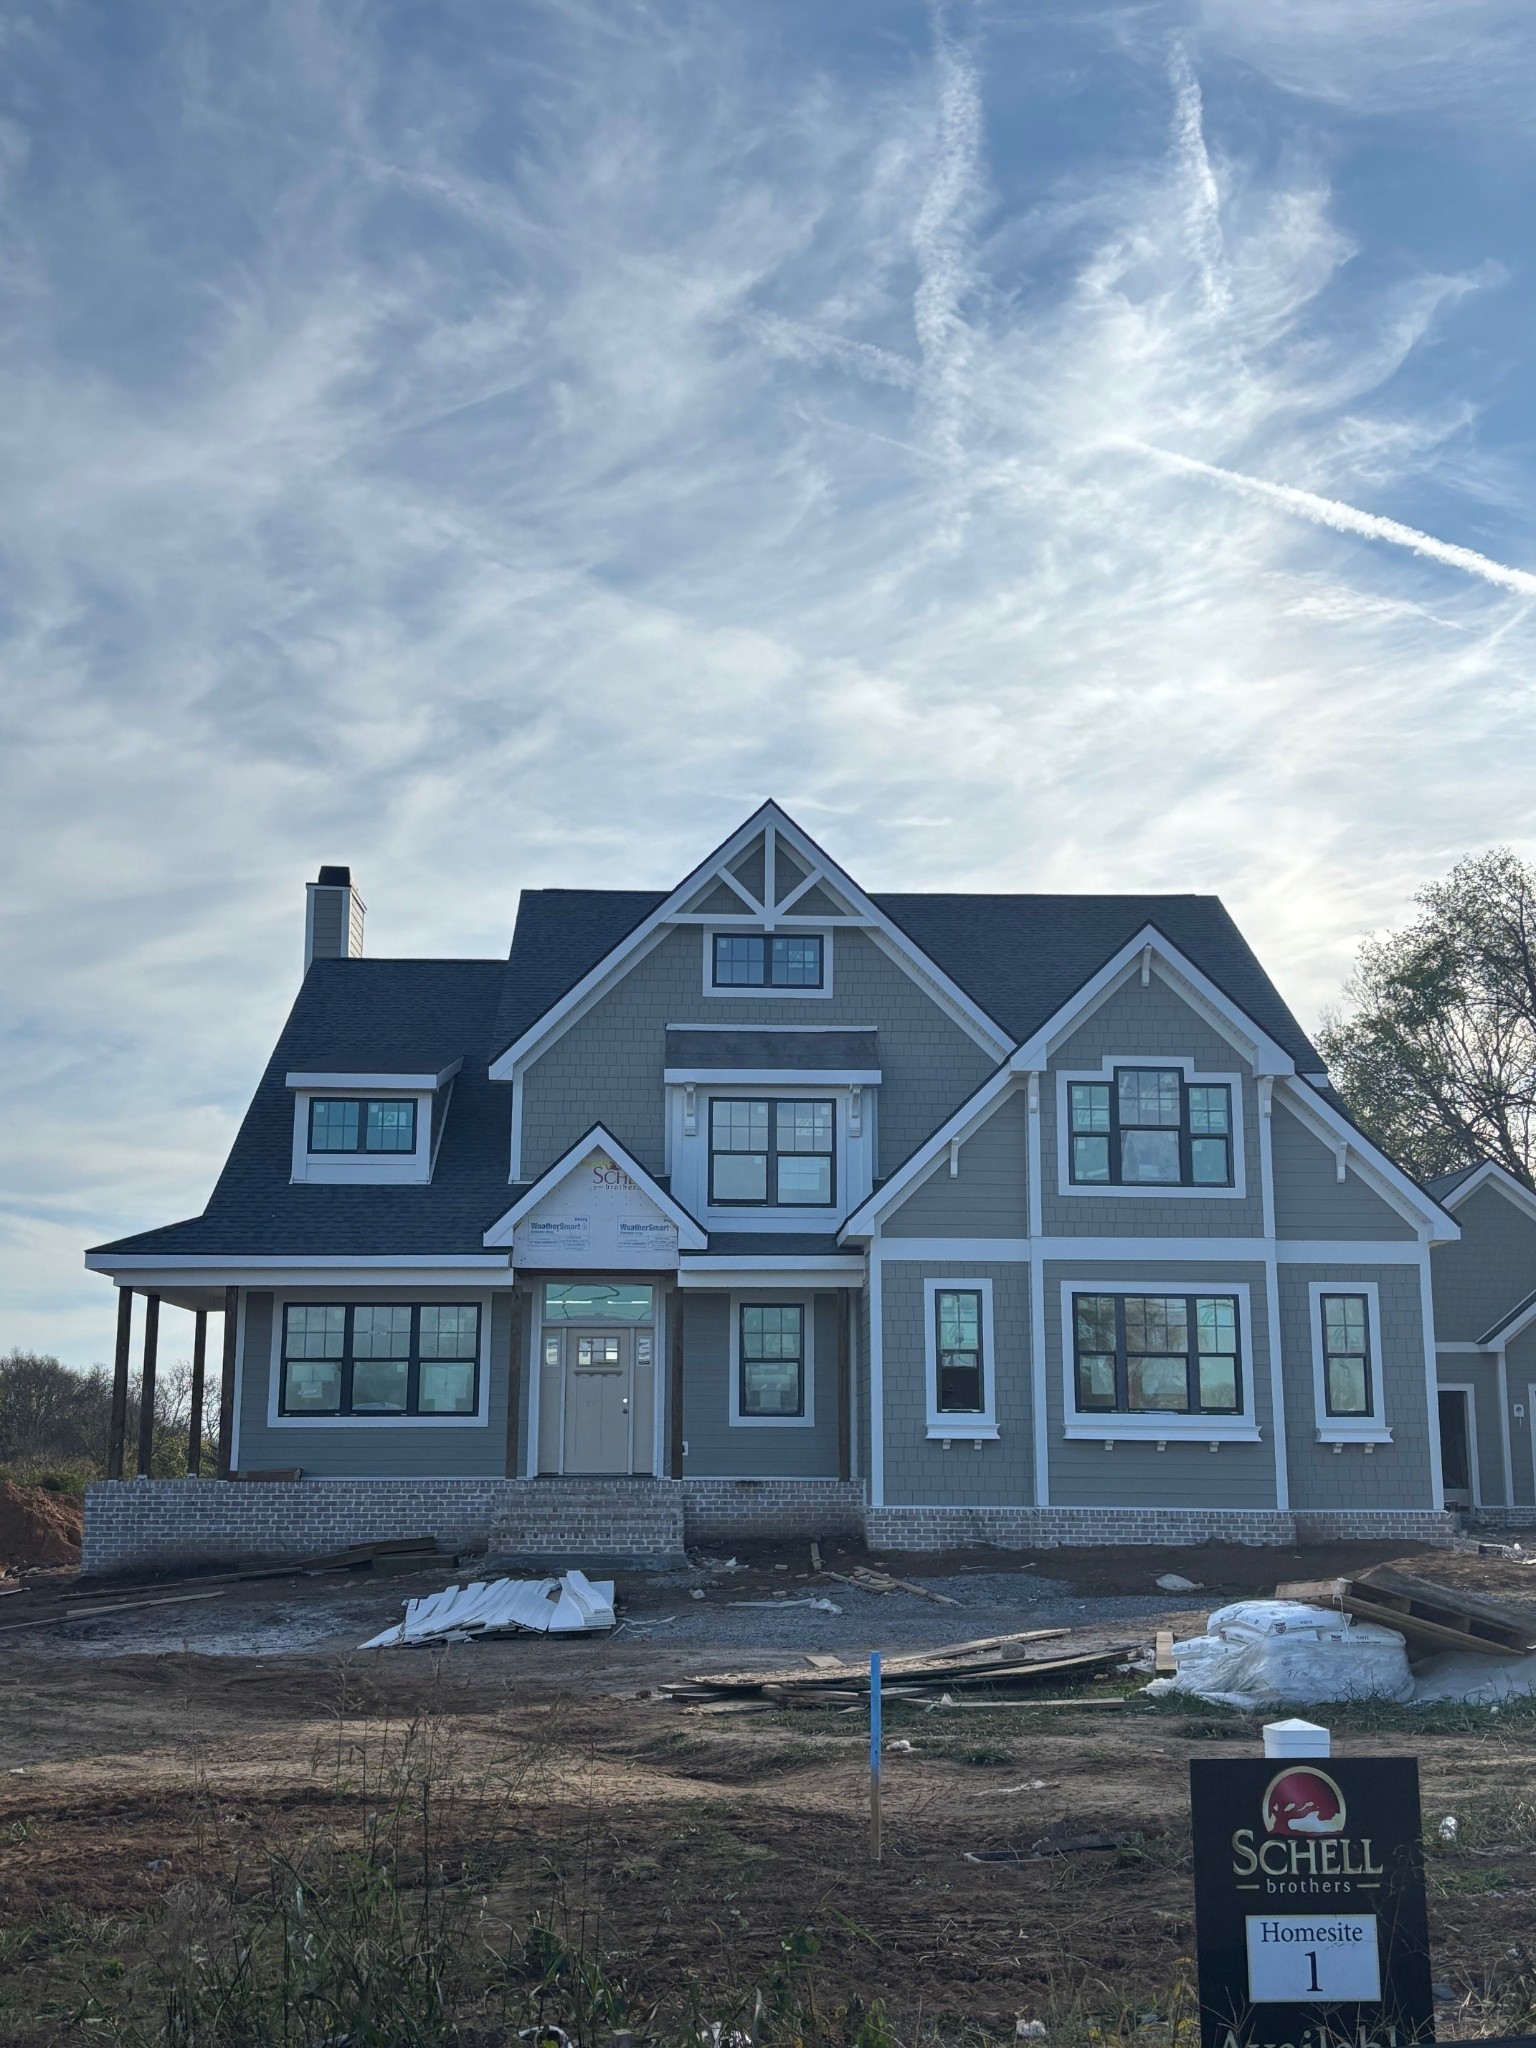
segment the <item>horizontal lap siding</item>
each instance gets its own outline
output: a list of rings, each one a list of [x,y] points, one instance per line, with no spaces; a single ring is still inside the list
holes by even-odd
[[[1101,1505],[1163,1509],[1274,1509],[1276,1502],[1265,1267],[1258,1263],[1226,1264],[1126,1260],[1113,1263],[1049,1261],[1045,1264],[1046,1379],[1052,1506],[1069,1507]],[[1102,1440],[1066,1441],[1062,1435],[1065,1414],[1064,1339],[1070,1356],[1071,1334],[1063,1331],[1062,1283],[1069,1281],[1118,1287],[1142,1285],[1150,1292],[1175,1292],[1188,1283],[1243,1285],[1249,1289],[1248,1317],[1242,1333],[1246,1412],[1255,1417],[1262,1433],[1261,1443],[1223,1443],[1214,1455],[1206,1444],[1169,1441],[1161,1452],[1154,1439],[1145,1443],[1119,1441],[1106,1453]]]
[[[1276,1234],[1280,1239],[1305,1240],[1337,1239],[1411,1241],[1415,1234],[1408,1222],[1374,1192],[1348,1167],[1343,1183],[1337,1179],[1337,1155],[1277,1100],[1271,1117],[1275,1192]]]
[[[684,1295],[684,1436],[687,1446],[683,1475],[688,1478],[837,1478],[839,1458],[838,1415],[838,1323],[844,1296],[825,1292],[812,1297],[814,1319],[812,1345],[812,1426],[732,1424],[731,1341],[731,1301],[729,1295],[690,1291]],[[767,1303],[805,1300],[803,1295],[766,1287],[752,1291],[750,1299]]]
[[[952,1506],[1029,1504],[1033,1499],[1028,1269],[1023,1263],[927,1260],[921,1263],[887,1259],[882,1265],[885,1493],[887,1503]],[[995,1382],[999,1441],[984,1441],[980,1448],[954,1439],[950,1450],[927,1438],[927,1380],[924,1279],[991,1280],[993,1297]]]
[[[947,1152],[922,1182],[880,1224],[885,1237],[1023,1237],[1028,1231],[1027,1106],[1021,1091],[1001,1103],[959,1150],[958,1171],[952,1176]]]
[[[1287,1423],[1293,1508],[1336,1512],[1429,1508],[1434,1496],[1420,1276],[1418,1266],[1303,1266],[1284,1264],[1279,1269],[1282,1344],[1287,1363]],[[1368,1455],[1361,1445],[1347,1444],[1336,1454],[1330,1444],[1318,1443],[1309,1286],[1320,1281],[1347,1291],[1351,1284],[1367,1280],[1377,1286],[1381,1325],[1378,1338],[1386,1423],[1394,1442],[1376,1445]]]
[[[827,998],[709,996],[704,993],[703,940],[699,927],[673,931],[527,1070],[524,1088],[523,1178],[540,1175],[596,1122],[601,1121],[654,1174],[665,1172],[664,1107],[665,1028],[668,1024],[697,1023],[735,1030],[770,1024],[877,1027],[883,1081],[878,1093],[879,1172],[890,1173],[992,1070],[993,1062],[904,971],[859,931],[833,932],[832,994]]]
[[[238,1469],[245,1471],[297,1468],[315,1478],[503,1477],[506,1470],[507,1408],[514,1302],[504,1290],[491,1297],[489,1416],[485,1424],[442,1427],[403,1420],[355,1428],[339,1422],[323,1427],[271,1426],[268,1417],[273,1361],[273,1320],[277,1296],[262,1290],[245,1295],[242,1354],[240,1359]],[[286,1292],[280,1299],[335,1302],[339,1300],[400,1301],[421,1299],[420,1294],[378,1288],[364,1296],[320,1290]],[[440,1302],[481,1298],[463,1290],[432,1290],[431,1298]]]
[[[1047,1235],[1214,1236],[1263,1235],[1263,1216],[1259,1168],[1257,1095],[1249,1069],[1233,1047],[1156,975],[1144,991],[1136,978],[1115,991],[1053,1055],[1041,1091],[1041,1136],[1043,1156],[1043,1226]],[[1058,1074],[1099,1069],[1104,1058],[1142,1061],[1161,1057],[1194,1060],[1197,1072],[1238,1076],[1245,1133],[1245,1192],[1242,1196],[1081,1194],[1059,1192]]]

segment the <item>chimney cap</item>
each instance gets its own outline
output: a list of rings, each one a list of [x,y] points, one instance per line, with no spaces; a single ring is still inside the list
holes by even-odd
[[[351,888],[352,882],[350,866],[322,865],[319,869],[317,886],[342,887]]]

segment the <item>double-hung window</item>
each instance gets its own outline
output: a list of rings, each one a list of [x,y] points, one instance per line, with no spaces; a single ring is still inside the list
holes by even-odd
[[[312,1098],[310,1104],[308,1149],[312,1153],[410,1154],[416,1149],[416,1103],[414,1099]]]
[[[1363,1419],[1374,1414],[1368,1299],[1364,1294],[1327,1292],[1319,1296],[1323,1358],[1324,1404],[1328,1418]]]
[[[1130,1067],[1117,1069],[1110,1081],[1073,1081],[1068,1084],[1070,1179],[1076,1185],[1230,1187],[1233,1183],[1231,1088],[1228,1084],[1188,1082],[1178,1069]]]
[[[715,933],[712,941],[712,980],[714,987],[762,987],[780,989],[821,989],[824,975],[824,937],[820,934]]]
[[[835,1114],[833,1101],[714,1098],[710,1104],[709,1200],[716,1206],[829,1207],[835,1194],[834,1150]]]
[[[284,1310],[280,1410],[284,1417],[369,1417],[475,1415],[478,1405],[480,1310],[476,1304],[288,1304]]]
[[[1084,1293],[1073,1296],[1076,1406],[1079,1414],[1177,1414],[1235,1416],[1243,1411],[1243,1387],[1238,1304],[1235,1295],[1143,1295]]]
[[[987,1411],[986,1384],[987,1362],[984,1358],[982,1300],[980,1289],[937,1289],[932,1296],[935,1322],[936,1408],[940,1415],[981,1415]]]
[[[799,1303],[760,1304],[742,1303],[739,1307],[739,1413],[742,1418],[768,1420],[802,1418],[806,1410],[805,1308]]]

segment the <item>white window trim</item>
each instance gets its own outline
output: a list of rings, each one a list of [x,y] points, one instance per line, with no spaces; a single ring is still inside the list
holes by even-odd
[[[291,1177],[293,1183],[332,1184],[420,1184],[431,1181],[434,1093],[398,1088],[363,1088],[354,1083],[344,1088],[303,1088],[294,1091],[294,1124]],[[310,1102],[316,1099],[414,1100],[416,1104],[416,1140],[413,1152],[406,1154],[358,1153],[312,1153],[309,1149]]]
[[[1119,1054],[1104,1057],[1098,1069],[1056,1071],[1057,1162],[1058,1193],[1075,1198],[1086,1197],[1102,1200],[1161,1198],[1177,1200],[1202,1199],[1229,1200],[1247,1199],[1244,1129],[1243,1075],[1239,1072],[1198,1072],[1192,1058],[1135,1054]],[[1224,1085],[1230,1090],[1233,1185],[1229,1187],[1177,1184],[1130,1185],[1074,1183],[1070,1174],[1069,1085],[1074,1082],[1112,1083],[1116,1068],[1178,1069],[1189,1085]]]
[[[1394,1440],[1386,1422],[1384,1395],[1384,1367],[1378,1288],[1377,1282],[1346,1278],[1308,1283],[1308,1294],[1317,1443],[1390,1443]],[[1320,1297],[1334,1294],[1357,1294],[1366,1297],[1370,1372],[1374,1404],[1371,1414],[1356,1419],[1328,1415]]]
[[[1245,1281],[1205,1278],[1104,1278],[1080,1276],[1060,1283],[1060,1335],[1063,1388],[1063,1437],[1075,1441],[1253,1443],[1262,1441],[1262,1431],[1256,1416],[1257,1380],[1250,1287]],[[1159,1412],[1137,1415],[1079,1411],[1076,1402],[1075,1339],[1073,1296],[1079,1293],[1122,1295],[1202,1294],[1231,1296],[1239,1303],[1239,1350],[1244,1408],[1238,1416],[1226,1417]]]
[[[666,1168],[672,1193],[707,1230],[761,1233],[769,1250],[773,1232],[836,1235],[850,1211],[867,1197],[878,1153],[877,1119],[878,1089],[797,1069],[792,1078],[755,1083],[713,1079],[710,1083],[668,1085]],[[764,1099],[791,1101],[831,1100],[834,1104],[835,1201],[829,1206],[713,1204],[709,1199],[710,1102],[714,1100]]]
[[[806,1429],[815,1428],[815,1371],[814,1296],[793,1294],[769,1284],[760,1289],[735,1292],[730,1294],[729,1375],[727,1394],[727,1422],[734,1428]],[[804,1339],[804,1414],[792,1417],[758,1416],[742,1414],[740,1407],[740,1310],[743,1305],[799,1306],[802,1310]]]
[[[270,1354],[267,1428],[279,1430],[392,1430],[399,1433],[421,1428],[438,1429],[488,1427],[490,1408],[491,1295],[460,1297],[453,1305],[479,1305],[478,1408],[473,1415],[333,1416],[301,1416],[280,1414],[283,1335],[287,1305],[376,1305],[379,1298],[376,1294],[338,1304],[334,1296],[323,1295],[316,1302],[307,1291],[302,1297],[296,1294],[275,1294]],[[422,1294],[414,1293],[406,1299],[384,1305],[422,1305]]]
[[[769,1001],[784,999],[829,999],[833,993],[835,947],[832,925],[803,924],[797,919],[787,918],[782,921],[782,935],[798,937],[819,936],[822,940],[822,986],[815,988],[765,985],[745,986],[716,986],[713,979],[714,940],[716,935],[773,937],[780,927],[751,919],[739,924],[725,921],[703,926],[703,993],[708,998],[750,998]]]
[[[993,1281],[988,1277],[924,1276],[924,1292],[927,1435],[929,1440],[960,1441],[996,1441],[1000,1434],[996,1419],[996,1354],[993,1305]],[[966,1291],[980,1294],[983,1389],[986,1397],[982,1412],[964,1414],[942,1411],[938,1405],[938,1361],[936,1302],[939,1292]]]

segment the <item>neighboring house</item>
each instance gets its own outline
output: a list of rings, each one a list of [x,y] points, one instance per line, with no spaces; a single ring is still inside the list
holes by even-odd
[[[1444,1532],[1430,1259],[1461,1236],[1457,1220],[1353,1128],[1328,1086],[1319,1056],[1215,897],[868,894],[775,805],[766,804],[673,891],[527,890],[507,961],[367,960],[349,871],[325,869],[309,892],[305,981],[204,1215],[92,1250],[86,1262],[124,1287],[227,1317],[223,1459],[236,1474],[299,1470],[295,1484],[99,1487],[90,1494],[87,1562],[287,1547],[422,1530],[510,1550],[675,1551],[683,1537],[854,1528],[886,1546]]]
[[[1429,1190],[1460,1224],[1461,1238],[1436,1250],[1434,1259],[1435,1313],[1440,1415],[1447,1505],[1476,1510],[1481,1522],[1517,1526],[1536,1525],[1536,1468],[1531,1417],[1536,1410],[1536,1195],[1505,1169],[1489,1159],[1429,1183]]]

